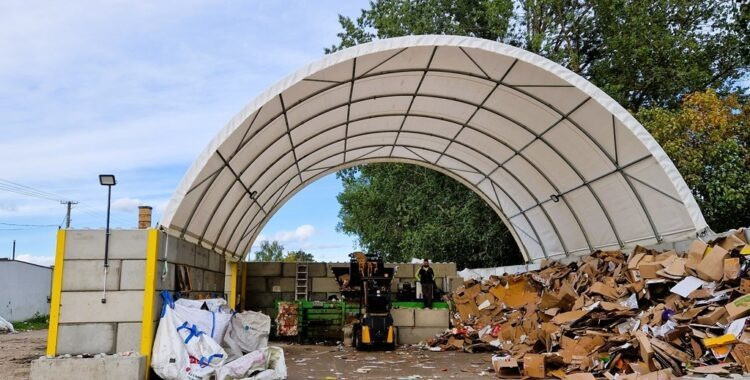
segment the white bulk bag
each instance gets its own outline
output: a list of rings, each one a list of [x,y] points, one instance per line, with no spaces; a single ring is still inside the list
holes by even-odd
[[[226,334],[224,337],[224,341],[233,357],[243,356],[243,354],[267,347],[270,331],[271,321],[269,316],[259,312],[249,311],[246,311],[232,315]]]
[[[209,337],[194,324],[177,314],[174,309],[175,305],[170,294],[164,290],[162,294],[163,302],[162,313],[157,330],[152,353],[152,361],[151,365],[157,375],[165,379],[194,380],[208,378],[217,368],[224,364],[227,354],[218,343]]]

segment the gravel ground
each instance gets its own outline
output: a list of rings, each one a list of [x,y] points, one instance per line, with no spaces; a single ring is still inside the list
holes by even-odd
[[[7,379],[28,379],[30,375],[30,371],[31,361],[44,355],[46,349],[47,329],[4,334],[0,334],[0,352],[3,356],[0,362],[0,378]]]

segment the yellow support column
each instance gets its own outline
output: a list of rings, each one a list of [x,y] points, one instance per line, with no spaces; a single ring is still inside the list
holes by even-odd
[[[55,356],[57,346],[58,330],[60,311],[63,274],[63,269],[65,249],[66,239],[66,229],[59,229],[57,235],[56,251],[51,290],[50,311],[46,356]]]
[[[141,338],[140,349],[140,353],[146,357],[146,378],[148,378],[154,335],[154,311],[156,292],[156,274],[158,251],[158,241],[159,231],[156,229],[149,229],[148,234],[146,252],[144,295]]]
[[[237,278],[238,262],[230,262],[229,264],[230,268],[230,272],[231,278],[230,282],[229,297],[228,303],[232,309],[236,309],[237,283]]]

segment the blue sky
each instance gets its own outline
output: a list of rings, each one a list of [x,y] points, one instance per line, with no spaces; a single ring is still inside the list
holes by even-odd
[[[153,2],[107,1],[45,2],[10,0],[0,4],[0,178],[59,195],[53,198],[72,199],[81,202],[73,210],[72,228],[103,227],[107,193],[98,183],[98,173],[115,173],[119,183],[113,190],[113,227],[130,229],[136,225],[137,205],[146,204],[155,207],[155,221],[194,158],[231,117],[259,93],[290,72],[323,55],[323,48],[337,42],[338,14],[357,15],[367,1],[165,1]],[[339,207],[335,197],[342,187],[333,175],[315,182],[291,199],[268,223],[261,237],[280,240],[287,249],[305,249],[321,260],[342,260],[354,247],[354,239],[335,232]],[[10,256],[12,240],[17,240],[17,258],[44,264],[53,262],[55,227],[26,225],[60,225],[64,216],[64,206],[53,200],[34,198],[0,190],[0,257]]]

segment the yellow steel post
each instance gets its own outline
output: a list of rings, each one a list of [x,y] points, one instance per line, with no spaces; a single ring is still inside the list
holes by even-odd
[[[56,251],[52,282],[49,323],[46,356],[56,356],[59,320],[60,313],[63,271],[66,237],[66,229],[59,229],[57,235]]]
[[[154,336],[154,311],[156,292],[156,272],[158,252],[158,237],[159,231],[156,229],[149,229],[147,241],[146,254],[144,294],[140,353],[146,357],[146,378],[148,378],[150,366],[151,354]]]
[[[232,309],[236,308],[237,283],[237,271],[238,267],[237,262],[230,262],[230,274],[231,276],[229,294],[229,304]]]

